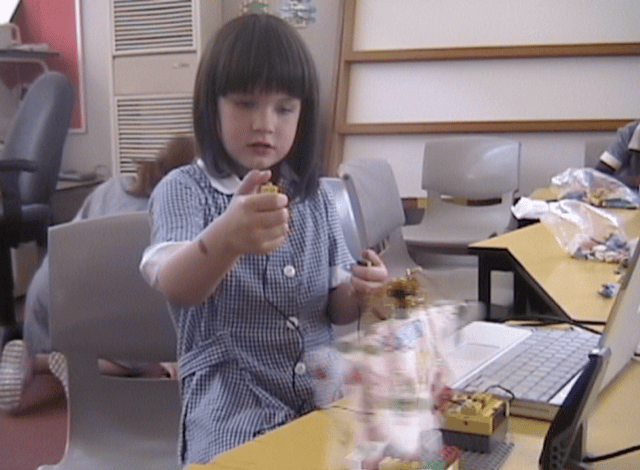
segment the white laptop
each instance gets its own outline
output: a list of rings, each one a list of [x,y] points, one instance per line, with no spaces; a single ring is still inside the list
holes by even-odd
[[[519,379],[535,381],[534,373],[520,366],[503,378],[493,379],[487,371],[497,368],[501,361],[512,365],[516,360],[508,356],[516,354],[526,341],[532,341],[540,329],[552,335],[551,345],[533,353],[523,352],[517,360],[524,359],[525,365],[531,361],[531,356],[538,357],[559,345],[562,331],[547,327],[520,327],[482,321],[469,323],[450,338],[443,352],[452,370],[453,375],[452,388],[479,391],[488,391],[515,397],[511,402],[511,414],[547,420],[552,420],[583,367],[588,363],[588,350],[595,347],[610,348],[611,354],[601,389],[605,388],[632,359],[640,341],[640,269],[638,261],[640,254],[640,243],[638,243],[629,262],[629,266],[622,281],[609,318],[602,335],[587,332],[577,327],[572,327],[568,333],[573,337],[567,340],[573,346],[575,342],[581,342],[583,361],[573,365],[572,377],[566,378],[569,367],[567,361],[560,361],[560,366],[552,365],[549,371],[538,373],[545,376],[564,372],[565,378],[560,379],[557,389],[552,394],[540,392],[540,396],[535,397],[523,391],[520,396],[518,385],[514,385]],[[558,356],[560,352],[551,351],[551,358]]]

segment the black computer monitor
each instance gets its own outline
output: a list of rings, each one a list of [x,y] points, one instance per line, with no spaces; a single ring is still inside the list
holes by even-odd
[[[570,391],[563,405],[559,410],[551,424],[544,441],[543,448],[539,461],[540,470],[562,470],[566,469],[583,470],[588,467],[583,462],[585,455],[585,433],[586,423],[596,398],[599,392],[611,351],[608,347],[595,350],[589,354],[589,362]]]

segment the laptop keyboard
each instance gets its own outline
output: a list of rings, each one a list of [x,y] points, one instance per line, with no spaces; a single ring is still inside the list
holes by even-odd
[[[565,329],[543,328],[532,328],[533,334],[484,367],[464,382],[460,388],[465,391],[489,391],[496,394],[508,396],[498,386],[508,390],[514,394],[517,399],[546,402],[565,386],[588,362],[588,353],[598,345],[600,335],[577,328]]]

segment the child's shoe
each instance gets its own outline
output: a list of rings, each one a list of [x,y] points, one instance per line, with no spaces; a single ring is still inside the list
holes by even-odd
[[[28,355],[25,343],[21,340],[12,340],[7,343],[2,351],[0,359],[0,412],[13,412],[19,409],[24,388],[32,373],[32,365]]]

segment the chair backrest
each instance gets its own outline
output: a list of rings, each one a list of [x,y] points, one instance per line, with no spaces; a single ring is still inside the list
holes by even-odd
[[[61,164],[62,154],[72,114],[74,99],[74,89],[68,78],[60,72],[48,71],[37,78],[29,88],[17,111],[5,140],[2,157],[8,160],[19,159],[33,161],[37,167],[36,172],[23,172],[20,177],[20,192],[22,204],[48,204],[55,189]]]
[[[609,148],[609,147],[613,142],[613,137],[608,137],[606,138],[595,138],[589,139],[585,141],[584,167],[589,168],[594,168],[597,164],[602,153]]]
[[[148,285],[142,277],[138,268],[142,253],[150,239],[149,215],[143,211],[78,221],[52,226],[49,231],[50,281],[51,291],[52,345],[57,351],[81,350],[97,354],[101,357],[153,362],[176,360],[175,330],[169,315],[166,302],[162,295]]]
[[[441,195],[445,195],[470,200],[487,200],[513,196],[519,188],[520,146],[519,142],[497,137],[477,136],[464,136],[433,139],[425,143],[422,176],[422,188],[427,190],[429,198]]]
[[[363,250],[362,244],[356,223],[355,216],[344,180],[338,177],[322,177],[320,180],[321,185],[325,187],[332,196],[335,204],[343,234],[350,253],[356,260],[360,258]]]
[[[374,248],[387,237],[394,229],[404,225],[405,219],[400,196],[392,169],[387,161],[376,159],[354,159],[341,164],[339,171],[345,182],[354,211],[363,247],[368,248]]]
[[[149,242],[149,219],[146,211],[71,222],[51,227],[49,231],[50,279],[50,315],[52,348],[64,354],[67,360],[69,377],[69,436],[64,459],[53,468],[60,469],[83,468],[134,468],[144,462],[145,468],[178,469],[177,447],[179,428],[180,403],[177,381],[165,379],[136,379],[100,375],[97,359],[151,362],[176,361],[176,335],[165,300],[143,280],[138,268],[142,252]]]
[[[339,171],[345,183],[355,218],[356,224],[363,249],[371,248],[381,253],[383,259],[392,275],[406,275],[406,270],[416,267],[416,263],[410,257],[402,235],[402,226],[405,222],[405,216],[400,195],[392,168],[386,160],[365,158],[351,160],[341,163]]]

